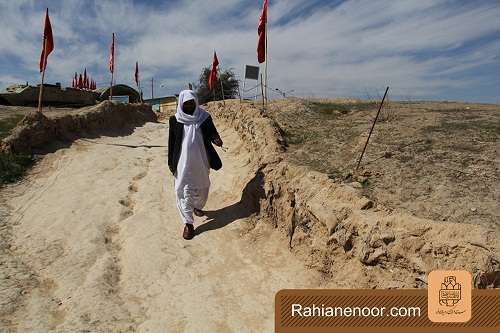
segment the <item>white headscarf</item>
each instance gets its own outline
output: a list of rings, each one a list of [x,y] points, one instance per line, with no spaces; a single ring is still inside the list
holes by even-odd
[[[196,95],[194,91],[190,90],[184,90],[179,93],[177,108],[175,116],[178,122],[182,123],[186,125],[195,125],[195,128],[198,128],[209,115],[206,111],[199,107],[198,100]],[[194,100],[196,104],[195,110],[191,116],[183,111],[183,103],[190,100]]]

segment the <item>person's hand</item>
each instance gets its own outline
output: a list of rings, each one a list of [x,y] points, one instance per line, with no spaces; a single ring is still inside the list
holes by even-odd
[[[223,143],[220,137],[218,137],[213,140],[214,144],[220,147],[222,147]]]

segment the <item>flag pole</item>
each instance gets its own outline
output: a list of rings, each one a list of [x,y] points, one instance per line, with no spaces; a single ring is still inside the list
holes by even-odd
[[[261,87],[262,101],[263,109],[265,109],[265,103],[264,94],[263,81],[263,77],[261,72],[260,76],[261,80]]]
[[[47,47],[46,46],[47,39],[45,35],[44,34],[43,41],[43,70],[41,76],[41,82],[39,91],[38,108],[38,112],[41,113],[42,113],[42,100],[43,92],[44,76],[47,63],[47,58],[46,53]]]
[[[219,78],[220,82],[222,97],[224,106],[225,105],[225,101],[224,90],[222,80],[222,76],[221,78],[218,68],[217,70],[217,74]]]
[[[112,90],[114,75],[114,70],[111,74],[110,90],[110,93],[109,100],[112,101]]]
[[[115,63],[115,35],[113,31],[112,36],[112,42],[111,53],[110,58],[111,62],[110,64],[111,74],[110,91],[109,100],[112,101],[112,88],[114,79]]]
[[[267,33],[268,13],[268,8],[266,8],[266,15],[265,34],[265,94],[266,106],[268,102],[268,37]]]

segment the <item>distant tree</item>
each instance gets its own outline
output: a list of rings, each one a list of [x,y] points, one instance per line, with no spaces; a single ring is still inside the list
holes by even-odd
[[[215,86],[211,92],[208,88],[208,80],[210,73],[210,67],[204,67],[200,75],[198,84],[195,85],[195,86],[200,104],[203,104],[215,100],[222,100],[221,81],[224,92],[224,98],[227,99],[238,98],[239,89],[238,88],[239,83],[238,82],[233,71],[230,69],[222,71],[219,71],[215,85]]]

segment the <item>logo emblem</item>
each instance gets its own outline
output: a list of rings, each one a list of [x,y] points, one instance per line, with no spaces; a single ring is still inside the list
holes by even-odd
[[[461,284],[457,282],[455,276],[448,276],[444,278],[444,282],[441,284],[441,288],[439,292],[439,304],[444,305],[449,307],[453,306],[458,303],[461,299]]]
[[[466,322],[471,318],[472,312],[472,281],[471,274],[466,271],[431,271],[428,277],[428,316],[430,321],[437,322]]]

